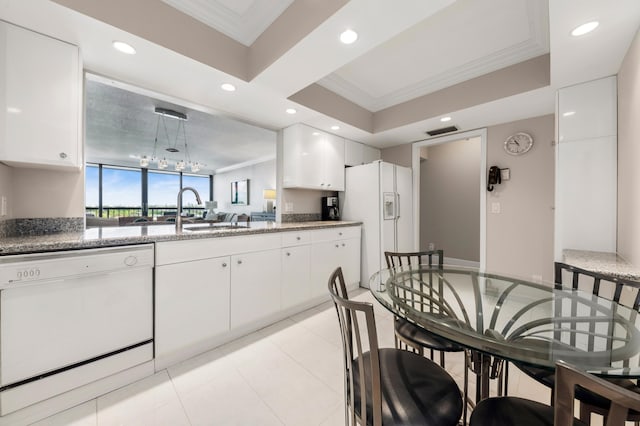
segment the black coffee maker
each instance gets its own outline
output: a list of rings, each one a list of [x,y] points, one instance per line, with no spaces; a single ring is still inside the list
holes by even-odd
[[[321,214],[322,220],[340,220],[340,217],[338,205],[338,196],[332,196],[328,197],[321,197]]]

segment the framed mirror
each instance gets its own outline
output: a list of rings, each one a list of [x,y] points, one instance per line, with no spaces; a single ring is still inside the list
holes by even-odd
[[[231,205],[249,205],[249,179],[236,181],[231,182]]]

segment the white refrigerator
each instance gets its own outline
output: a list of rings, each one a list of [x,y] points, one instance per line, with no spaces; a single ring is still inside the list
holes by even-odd
[[[412,169],[380,161],[376,161],[368,164],[345,168],[345,190],[341,195],[341,218],[345,220],[362,221],[361,286],[368,287],[370,277],[376,272],[386,267],[384,256],[385,251],[407,252],[414,251]]]

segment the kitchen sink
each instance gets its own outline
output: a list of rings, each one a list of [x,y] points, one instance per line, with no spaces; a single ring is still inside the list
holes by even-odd
[[[245,229],[250,227],[247,225],[225,224],[210,224],[212,225],[192,226],[184,226],[182,230],[189,231],[196,231],[194,232],[203,231],[214,231],[218,230],[241,229]]]

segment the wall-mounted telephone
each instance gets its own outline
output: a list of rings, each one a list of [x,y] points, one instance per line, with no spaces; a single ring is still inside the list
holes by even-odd
[[[502,183],[501,182],[501,172],[500,168],[496,166],[492,166],[489,170],[488,180],[487,185],[487,190],[489,191],[493,191],[494,187],[494,185]]]

